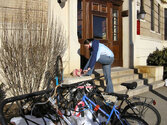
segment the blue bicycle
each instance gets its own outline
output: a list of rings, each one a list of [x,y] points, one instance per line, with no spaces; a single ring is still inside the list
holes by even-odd
[[[136,116],[129,115],[127,116],[122,116],[117,109],[117,103],[119,99],[128,98],[128,95],[124,94],[122,94],[112,93],[112,96],[116,96],[117,100],[116,99],[115,103],[109,103],[111,104],[104,102],[102,102],[106,104],[106,106],[111,107],[112,105],[112,108],[108,108],[112,110],[108,111],[111,113],[107,113],[103,108],[102,110],[101,106],[92,101],[86,94],[83,95],[82,100],[82,101],[77,104],[80,104],[76,107],[79,107],[79,112],[81,112],[81,115],[85,110],[89,110],[92,114],[95,121],[96,122],[100,125],[111,125],[109,124],[116,125],[148,125],[144,120]],[[96,111],[97,112],[99,111],[104,115],[106,116],[107,120],[106,122],[100,122],[96,115]]]

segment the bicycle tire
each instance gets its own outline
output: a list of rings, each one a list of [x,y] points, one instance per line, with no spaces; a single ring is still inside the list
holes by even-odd
[[[48,82],[46,89],[51,89],[55,88],[56,84],[56,81],[52,78],[50,78],[49,77]]]
[[[130,116],[121,116],[120,120],[117,120],[115,124],[114,122],[114,125],[122,125],[123,122],[123,125],[148,125],[148,123],[139,117],[135,116],[128,115]],[[121,119],[122,123],[120,121]]]
[[[55,78],[58,77],[58,83],[60,84],[63,80],[63,66],[62,57],[61,56],[57,56],[57,57],[56,61],[54,65],[53,74],[52,73],[48,79],[47,88],[48,89],[50,89],[55,87],[56,86],[56,82]]]
[[[59,54],[59,56],[57,56],[56,63],[54,67],[54,75],[53,73],[55,79],[56,76],[57,78],[58,76],[58,81],[60,84],[63,80],[63,65],[62,58]]]
[[[122,113],[125,114],[133,114],[134,116],[134,111],[138,112],[137,113],[136,115],[139,117],[140,117],[146,121],[149,125],[160,125],[161,121],[161,117],[157,109],[150,104],[142,102],[133,102],[135,103],[130,103],[132,104],[128,105],[124,108]],[[146,109],[147,109],[146,112],[142,112]],[[154,123],[153,119],[156,119]],[[138,108],[136,107],[140,107],[139,108],[139,110],[137,110]],[[132,108],[135,109],[133,112]],[[143,111],[141,110],[140,109],[143,108]],[[151,120],[150,117],[150,116],[152,116]],[[147,117],[148,115],[148,119]],[[149,109],[151,110],[148,110]],[[148,114],[145,114],[146,113]]]

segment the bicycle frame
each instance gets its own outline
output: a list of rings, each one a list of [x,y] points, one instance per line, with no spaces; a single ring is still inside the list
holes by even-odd
[[[110,120],[112,115],[113,115],[114,112],[116,116],[120,121],[122,125],[123,125],[122,121],[120,119],[120,114],[118,110],[116,109],[117,105],[116,107],[117,100],[115,103],[110,113],[111,114],[106,113],[101,107],[100,109],[100,106],[96,104],[90,99],[85,95],[84,95],[82,99],[82,101],[86,104],[88,108],[91,112],[92,113],[94,113],[94,111],[100,110],[102,113],[108,117],[106,124],[108,124]],[[94,110],[92,109],[92,105],[95,106]],[[90,103],[91,104],[88,103],[89,101]]]

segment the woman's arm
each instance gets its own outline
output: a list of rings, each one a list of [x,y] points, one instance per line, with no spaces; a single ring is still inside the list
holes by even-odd
[[[90,59],[90,62],[88,68],[92,69],[94,66],[96,62],[97,54],[99,46],[99,40],[94,40],[92,43],[92,51]]]

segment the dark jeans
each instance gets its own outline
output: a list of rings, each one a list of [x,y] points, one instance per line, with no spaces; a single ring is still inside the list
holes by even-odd
[[[114,60],[114,57],[111,57],[103,55],[104,56],[100,56],[99,60],[97,61],[102,64],[103,71],[107,86],[106,85],[106,90],[105,91],[109,93],[115,91],[113,89],[113,85],[111,77],[111,66]],[[92,69],[88,71],[87,75],[91,75],[93,71],[94,67]],[[86,69],[87,69],[89,65],[90,60],[89,59],[85,67],[83,68]]]

